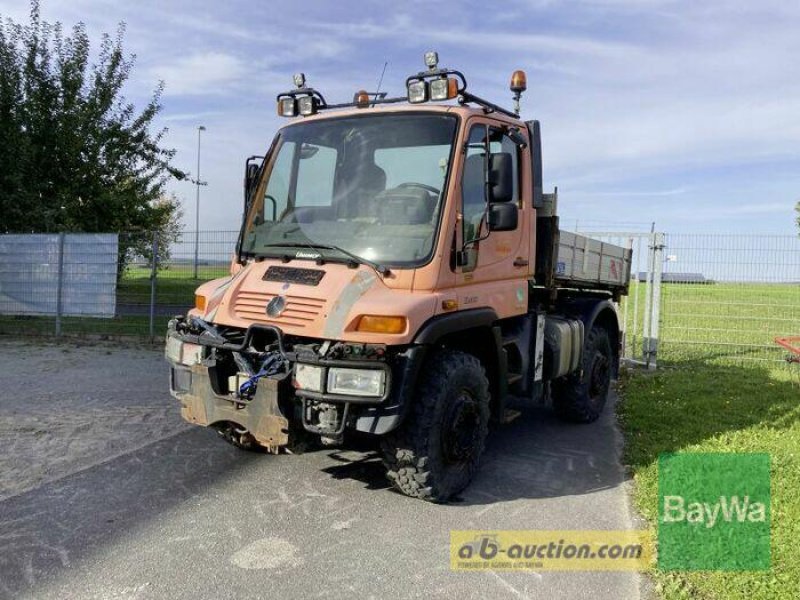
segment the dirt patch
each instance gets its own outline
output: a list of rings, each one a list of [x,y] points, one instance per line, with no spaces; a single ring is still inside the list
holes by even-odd
[[[168,392],[168,369],[159,349],[139,349],[120,345],[30,344],[24,346],[0,340],[0,442],[4,451],[0,454],[0,500],[23,492],[49,481],[63,477],[182,431],[189,427],[180,419],[178,409]]]

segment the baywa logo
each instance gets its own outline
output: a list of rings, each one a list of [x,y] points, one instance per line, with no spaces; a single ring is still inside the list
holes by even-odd
[[[767,506],[762,502],[752,502],[748,495],[741,499],[737,496],[730,497],[720,496],[717,502],[689,502],[681,496],[664,496],[663,514],[662,523],[673,523],[685,521],[690,523],[701,524],[708,528],[712,528],[721,520],[726,523],[761,522],[766,521]]]
[[[770,457],[766,454],[709,453],[663,454],[659,460],[659,496],[658,563],[660,568],[667,570],[757,570],[769,569],[771,561],[770,527]]]

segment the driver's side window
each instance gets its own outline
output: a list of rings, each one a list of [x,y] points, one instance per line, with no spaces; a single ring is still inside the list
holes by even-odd
[[[294,204],[294,208],[309,207],[331,206],[333,199],[333,193],[338,154],[335,148],[319,145],[303,144],[300,151]]]
[[[259,215],[262,221],[278,221],[285,210],[288,204],[290,182],[296,146],[296,142],[284,142],[280,148],[270,175],[268,184],[262,204],[259,208]]]
[[[481,223],[486,209],[486,178],[485,174],[486,162],[486,141],[487,129],[485,125],[474,125],[470,131],[468,139],[461,185],[462,191],[462,244],[479,236]]]

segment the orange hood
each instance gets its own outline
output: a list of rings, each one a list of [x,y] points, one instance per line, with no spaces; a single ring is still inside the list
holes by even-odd
[[[252,323],[263,323],[276,326],[286,333],[314,338],[373,343],[401,344],[410,342],[419,327],[434,314],[437,300],[436,295],[389,288],[375,271],[364,265],[354,269],[345,264],[329,263],[320,267],[309,261],[293,261],[287,265],[278,260],[266,260],[258,263],[251,263],[232,276],[211,281],[199,287],[196,294],[206,297],[206,309],[193,313],[212,323],[241,327],[246,327]],[[408,324],[405,331],[397,334],[359,333],[356,328],[360,315],[406,316]],[[267,304],[280,295],[284,309],[267,314]]]

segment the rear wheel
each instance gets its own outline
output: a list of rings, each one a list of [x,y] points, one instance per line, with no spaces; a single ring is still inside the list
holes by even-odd
[[[382,441],[383,457],[388,476],[395,488],[407,495],[435,502],[445,502],[464,489],[470,482],[478,468],[488,431],[489,411],[488,381],[480,361],[472,355],[457,351],[443,350],[434,355],[427,365],[416,392],[415,405],[406,421],[399,430],[388,435]]]
[[[607,401],[613,368],[613,354],[607,329],[595,325],[590,331],[584,343],[581,371],[553,381],[553,403],[556,414],[565,421],[581,423],[589,423],[595,421],[600,416]]]

